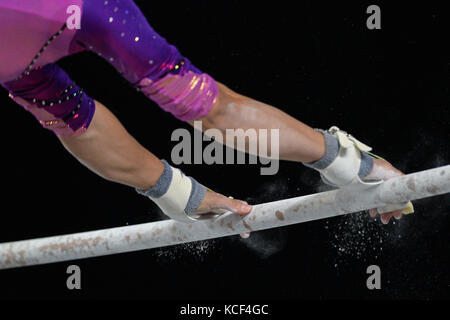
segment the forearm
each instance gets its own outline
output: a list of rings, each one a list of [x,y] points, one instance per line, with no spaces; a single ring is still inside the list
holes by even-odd
[[[277,108],[236,93],[231,90],[222,84],[218,83],[219,89],[219,93],[216,104],[208,116],[203,118],[203,129],[215,128],[220,130],[225,134],[225,129],[241,128],[245,130],[250,129],[268,129],[269,136],[266,141],[270,142],[270,129],[279,129],[279,155],[280,159],[302,162],[311,162],[319,159],[325,154],[325,145],[323,135],[300,121],[290,116]],[[246,151],[248,151],[248,145],[253,142],[249,141],[246,145]]]
[[[58,137],[66,149],[85,166],[105,179],[137,188],[143,189],[147,189],[153,186],[161,175],[164,168],[163,163],[155,156],[138,143],[125,129],[114,115],[104,106],[100,103],[96,101],[96,109],[94,117],[87,131],[80,136],[72,137]]]

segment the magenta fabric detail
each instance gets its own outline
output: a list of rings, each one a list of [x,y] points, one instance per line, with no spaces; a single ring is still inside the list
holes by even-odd
[[[30,72],[30,75],[19,80],[7,82],[4,86],[10,93],[10,97],[19,104],[34,115],[44,128],[54,131],[57,135],[62,136],[76,135],[86,131],[94,115],[95,107],[94,100],[84,93],[79,94],[81,88],[75,84],[65,72],[57,64],[49,64],[44,67],[40,67]],[[41,101],[45,101],[45,105],[34,103],[33,98]],[[76,110],[75,114],[71,115],[74,110]],[[79,109],[76,107],[80,105]]]
[[[71,5],[83,6],[83,1],[79,0],[0,0],[0,42],[2,46],[0,52],[0,84],[15,79],[27,67],[33,58],[50,37],[61,28],[69,16],[66,12],[67,8]],[[36,62],[37,67],[53,63],[69,54],[70,45],[77,31],[76,29],[71,30],[66,29],[62,35],[58,37]]]
[[[141,89],[147,96],[160,105],[163,110],[169,112],[177,118],[183,121],[191,121],[206,116],[213,107],[215,103],[218,92],[218,88],[216,83],[207,73],[199,74],[192,71],[188,71],[181,74],[170,74],[159,80],[153,83],[149,78],[145,78],[140,82]]]
[[[188,59],[184,58],[176,47],[171,45],[152,28],[145,17],[132,0],[88,0],[0,0],[0,29],[4,31],[0,35],[0,41],[3,47],[0,51],[0,82],[16,99],[21,98],[29,104],[34,99],[57,99],[61,93],[72,81],[55,63],[61,58],[86,50],[96,53],[108,62],[133,86],[140,89],[163,109],[185,122],[205,116],[214,105],[218,94],[217,84],[212,77],[196,68]],[[66,30],[52,42],[37,60],[29,79],[25,76],[18,80],[14,80],[27,66],[52,34],[59,30],[69,16],[65,11],[69,5],[78,5],[82,8],[81,29]],[[93,100],[84,93],[83,109],[77,117],[64,123],[74,132],[86,127],[92,119],[93,111],[92,106],[84,105]],[[73,109],[74,100],[70,103],[64,103],[52,109],[45,108],[45,111],[59,121]],[[41,70],[56,72],[50,79]],[[38,113],[40,118],[44,109],[40,108]],[[35,109],[26,106],[31,113]]]

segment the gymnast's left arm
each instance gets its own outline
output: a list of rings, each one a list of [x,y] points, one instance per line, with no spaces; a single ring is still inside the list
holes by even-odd
[[[228,128],[242,128],[241,134],[249,129],[267,129],[268,154],[271,154],[271,146],[270,129],[279,129],[277,152],[281,160],[293,161],[302,163],[308,167],[319,171],[323,180],[328,184],[339,187],[355,184],[363,186],[366,182],[387,180],[404,174],[387,161],[370,152],[371,148],[360,142],[350,135],[334,126],[329,130],[314,129],[277,108],[254,99],[237,93],[217,81],[218,89],[218,95],[214,106],[206,116],[200,118],[203,130],[214,128],[219,130],[225,135]],[[411,213],[413,209],[411,202],[396,205],[370,209],[369,214],[373,217],[380,213],[380,219],[383,224],[387,224],[391,218],[401,219],[404,213]],[[250,135],[242,151],[249,152],[249,146],[256,143],[252,139],[259,139],[259,130],[256,130],[257,136]]]

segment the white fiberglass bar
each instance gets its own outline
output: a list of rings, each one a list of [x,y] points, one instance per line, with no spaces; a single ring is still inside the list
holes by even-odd
[[[346,188],[267,203],[255,205],[253,210],[248,216],[242,216],[226,213],[216,219],[197,222],[190,224],[169,220],[81,233],[12,242],[0,244],[0,269],[10,268],[79,259],[161,247],[196,241],[222,237],[246,232],[278,227],[336,216],[383,206],[387,204],[397,203],[429,197],[446,193],[450,193],[450,165],[449,165],[390,179],[380,184],[366,189],[353,190]]]

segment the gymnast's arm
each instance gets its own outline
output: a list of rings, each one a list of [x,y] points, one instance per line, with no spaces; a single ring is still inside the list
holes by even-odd
[[[331,150],[336,139],[322,130],[318,131],[287,114],[280,109],[235,92],[217,81],[218,89],[218,95],[214,106],[208,114],[201,118],[203,130],[214,128],[220,130],[224,136],[227,129],[239,128],[246,129],[267,129],[269,135],[271,129],[279,129],[279,159],[305,163],[311,167],[316,168],[315,164],[322,164],[332,159]],[[370,180],[386,180],[404,174],[393,166],[387,160],[369,157],[367,154],[363,154],[362,164],[359,173],[361,179]],[[399,219],[403,216],[402,209],[381,214],[382,223],[387,224],[392,217]],[[243,151],[248,152],[255,136],[249,135]],[[375,217],[378,213],[376,208],[369,210],[370,216]],[[271,138],[267,137],[269,155]]]
[[[76,136],[57,136],[67,150],[85,166],[107,180],[144,190],[152,188],[156,183],[162,174],[164,167],[163,163],[149,151],[139,144],[126,130],[115,116],[104,106],[100,102],[95,101],[96,110],[93,118],[88,128],[83,134]],[[203,212],[218,209],[224,209],[232,211],[238,214],[248,214],[252,207],[240,201],[231,199],[212,191],[208,190],[198,210]]]

